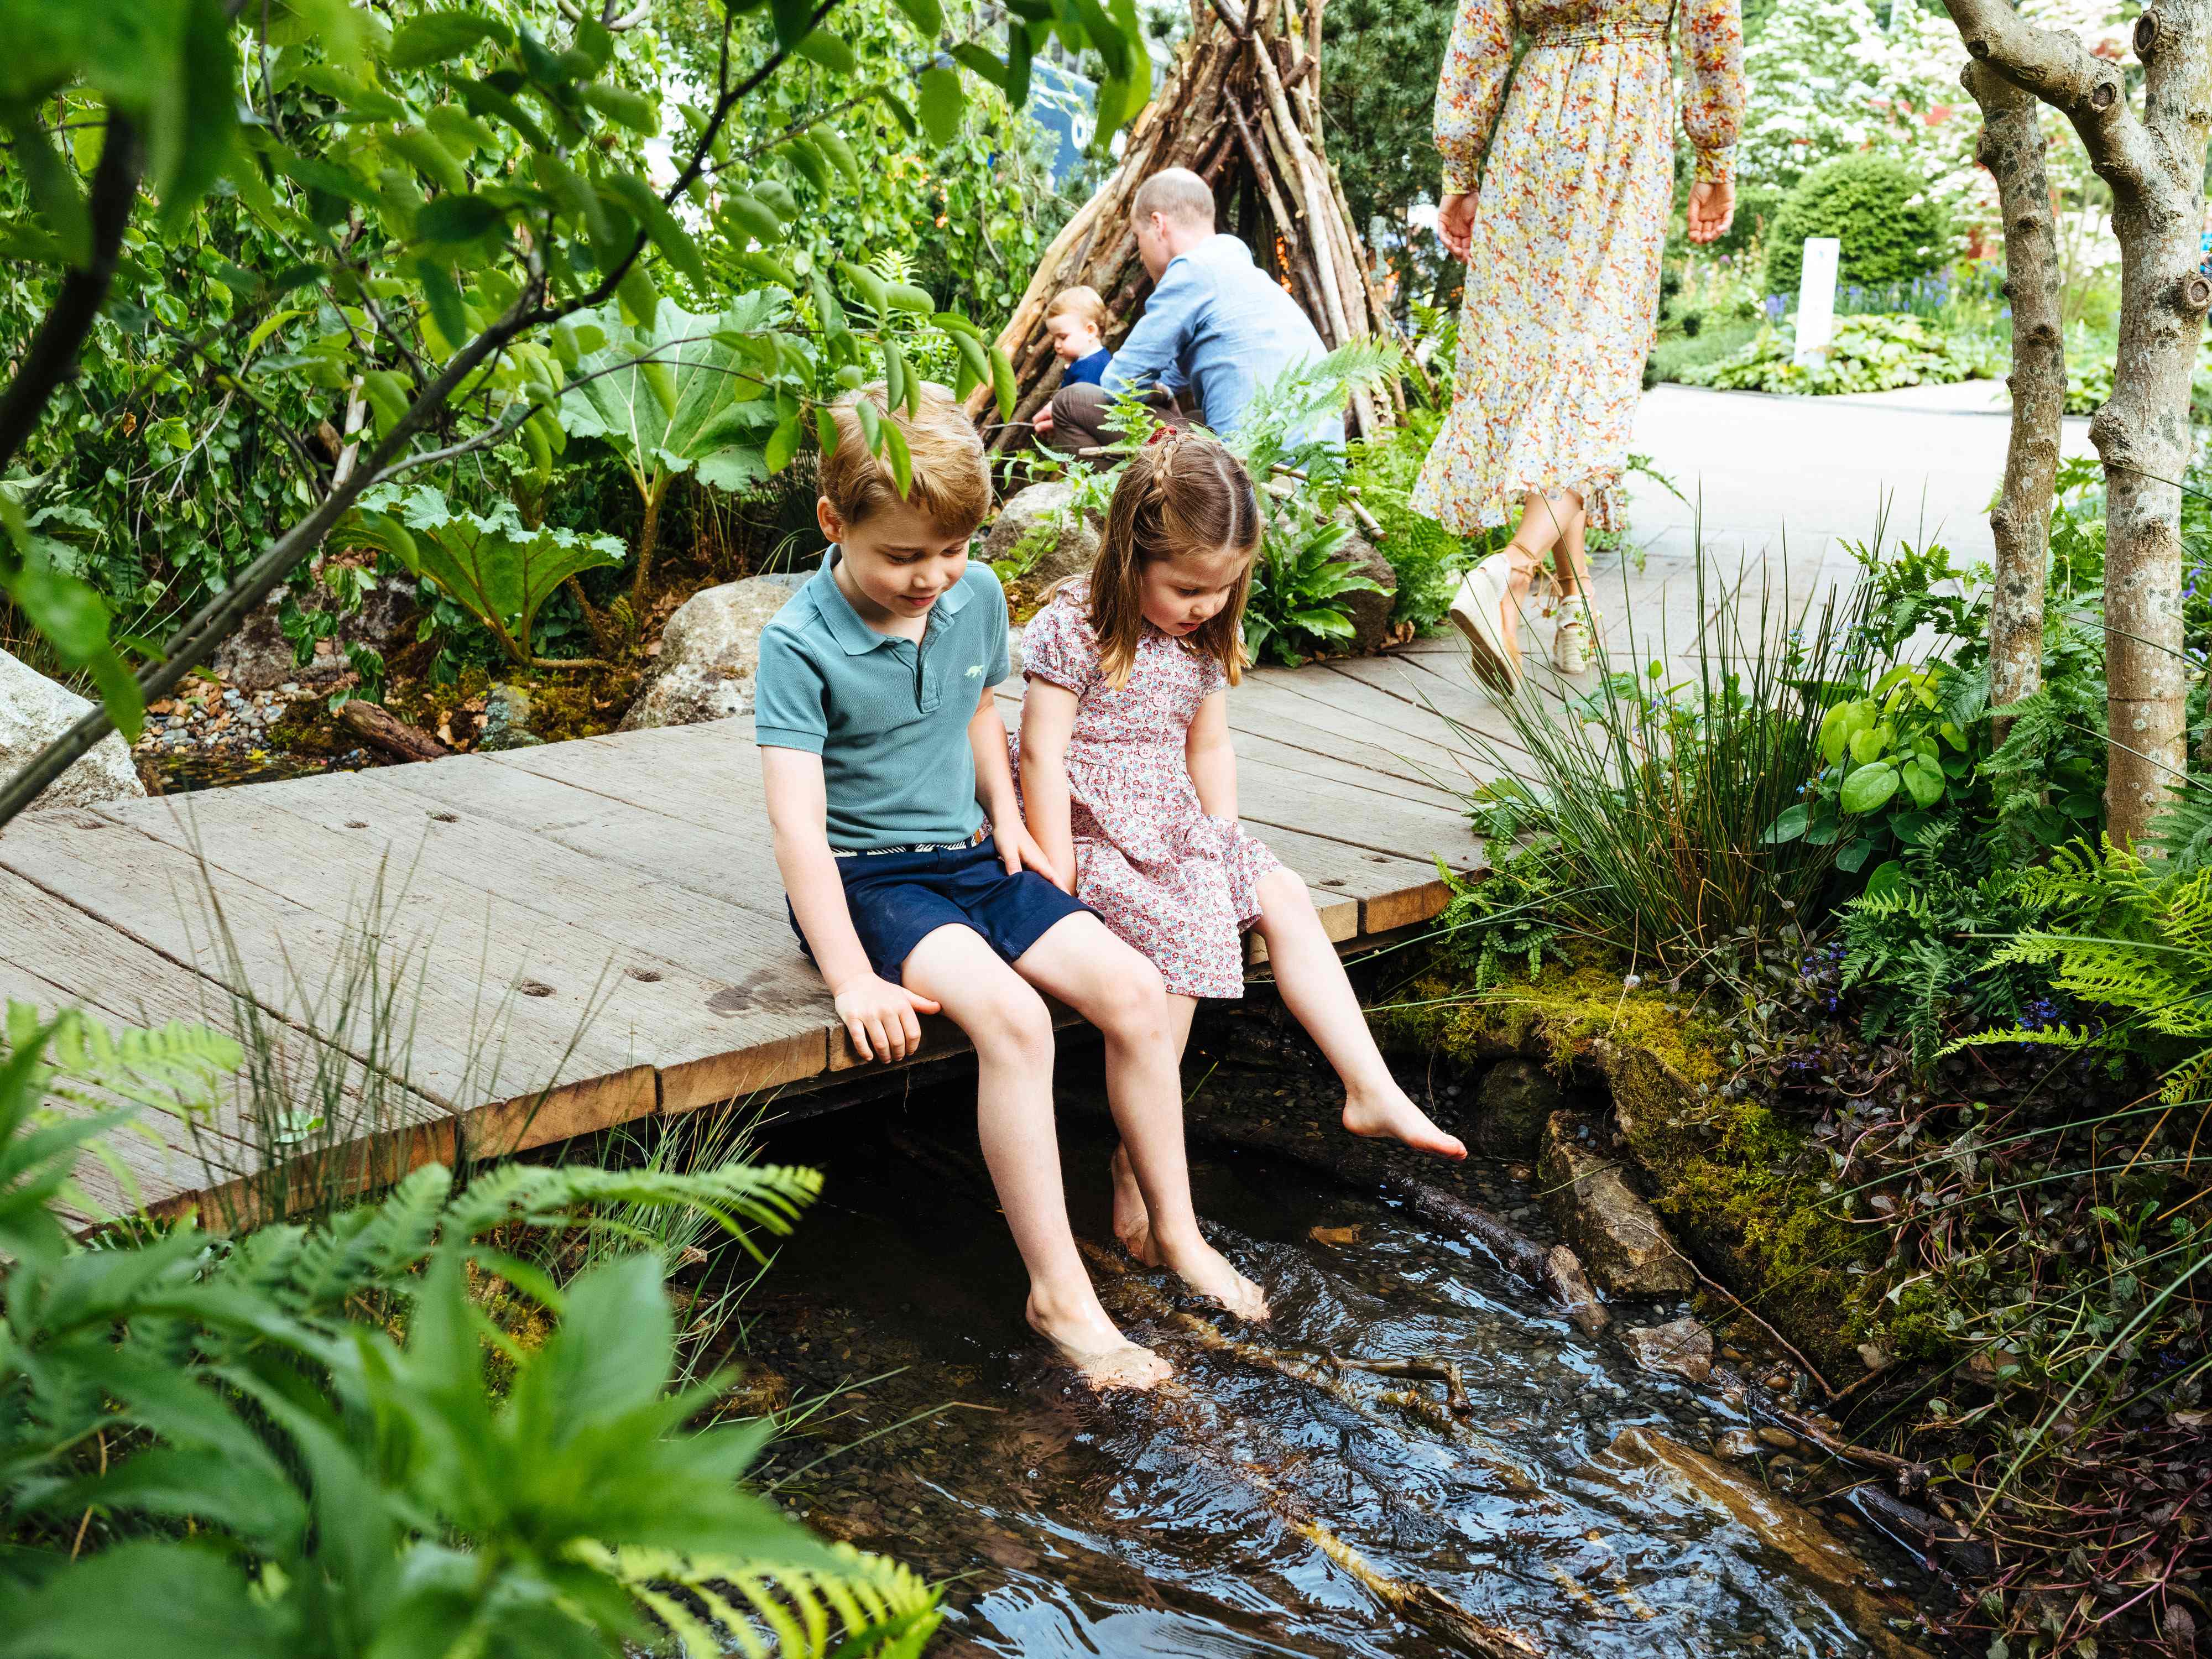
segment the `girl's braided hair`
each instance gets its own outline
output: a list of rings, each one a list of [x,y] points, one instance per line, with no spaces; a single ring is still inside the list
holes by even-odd
[[[1218,661],[1231,684],[1237,684],[1249,662],[1242,635],[1242,618],[1249,594],[1253,558],[1261,541],[1262,521],[1255,489],[1243,465],[1212,436],[1163,427],[1133,457],[1115,490],[1099,555],[1091,573],[1089,620],[1100,649],[1100,673],[1115,690],[1125,684],[1146,625],[1142,609],[1143,566],[1188,553],[1209,554],[1229,549],[1245,556],[1245,563],[1223,609],[1179,643]]]

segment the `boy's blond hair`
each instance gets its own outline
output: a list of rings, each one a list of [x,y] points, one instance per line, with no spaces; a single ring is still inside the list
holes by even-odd
[[[1086,284],[1064,289],[1056,295],[1047,307],[1044,315],[1048,322],[1059,316],[1073,315],[1096,330],[1103,327],[1107,313],[1103,300],[1096,289]]]
[[[885,385],[881,380],[841,397],[830,410],[837,434],[836,448],[820,460],[819,489],[842,521],[854,526],[901,499],[926,515],[938,530],[949,535],[970,534],[989,513],[993,495],[988,464],[975,426],[945,388],[925,381],[920,395],[918,413],[887,410]],[[901,498],[889,458],[872,456],[856,406],[860,398],[866,398],[882,418],[896,425],[905,440],[910,459],[910,489]]]

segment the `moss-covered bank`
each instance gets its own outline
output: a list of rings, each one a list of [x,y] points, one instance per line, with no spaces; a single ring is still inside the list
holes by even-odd
[[[1670,994],[1628,981],[1615,966],[1550,966],[1534,978],[1516,975],[1484,993],[1466,992],[1440,973],[1420,976],[1398,1001],[1376,1012],[1376,1024],[1392,1043],[1472,1065],[1516,1054],[1543,1060],[1562,1079],[1602,1082],[1611,1094],[1623,1147],[1641,1172],[1654,1206],[1701,1267],[1832,1374],[1850,1375],[1860,1343],[1898,1346],[1897,1306],[1885,1300],[1880,1237],[1852,1228],[1836,1206],[1827,1152],[1765,1106],[1726,1093],[1728,1030]]]

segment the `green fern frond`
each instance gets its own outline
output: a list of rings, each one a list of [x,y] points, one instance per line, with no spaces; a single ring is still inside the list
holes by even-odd
[[[745,1233],[753,1227],[777,1235],[787,1233],[801,1210],[820,1193],[820,1172],[803,1168],[737,1163],[704,1170],[687,1171],[505,1165],[477,1180],[450,1207],[444,1224],[447,1237],[477,1237],[501,1224],[561,1225],[586,1208],[607,1206],[687,1206],[704,1212],[758,1255]]]
[[[439,1235],[453,1177],[444,1167],[433,1165],[410,1173],[379,1203],[341,1212],[314,1228],[275,1224],[255,1230],[237,1241],[224,1274],[264,1293],[296,1315],[338,1306],[362,1291],[393,1285],[427,1259]]]
[[[226,1079],[243,1063],[244,1053],[235,1040],[211,1028],[175,1021],[157,1028],[109,1027],[79,1009],[65,1007],[52,1018],[43,1059],[42,1077],[46,1091],[80,1104],[105,1109],[118,1101],[175,1114],[188,1120],[213,1115]],[[30,1005],[10,1000],[0,1027],[0,1053],[12,1053],[40,1028],[38,1011]]]
[[[2194,1103],[2204,1099],[2207,1085],[2212,1082],[2212,1048],[2208,1048],[2172,1068],[2160,1085],[2160,1097],[2161,1103],[2171,1106]]]
[[[902,1564],[839,1543],[827,1547],[839,1565],[834,1570],[684,1555],[664,1551],[580,1546],[576,1553],[617,1579],[676,1637],[688,1659],[720,1659],[734,1647],[752,1659],[915,1659],[943,1619],[935,1590]],[[705,1611],[703,1618],[671,1592],[678,1589]]]
[[[2051,1047],[2088,1052],[2110,1050],[2114,1045],[2110,1033],[2060,1025],[2039,1029],[2014,1028],[1977,1032],[1954,1040],[1940,1052],[1945,1055],[1971,1047],[2011,1043]]]

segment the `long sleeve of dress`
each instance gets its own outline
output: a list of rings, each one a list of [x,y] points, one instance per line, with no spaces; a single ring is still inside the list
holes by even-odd
[[[1721,182],[1733,178],[1733,150],[1741,130],[1747,100],[1742,70],[1742,33],[1740,0],[1687,0],[1681,32],[1688,70],[1682,106],[1683,125],[1694,151],[1696,179],[1702,182]]]
[[[1441,72],[1434,118],[1434,139],[1443,159],[1443,190],[1447,193],[1469,193],[1476,188],[1480,159],[1499,113],[1511,65],[1514,22],[1510,0],[1461,0]],[[1735,16],[1736,0],[1725,0],[1731,17]]]

